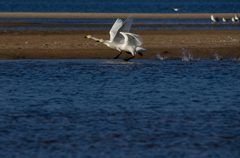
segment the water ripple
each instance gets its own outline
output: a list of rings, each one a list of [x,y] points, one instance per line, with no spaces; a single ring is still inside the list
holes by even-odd
[[[0,157],[7,157],[126,157],[194,157],[198,155],[202,157],[239,157],[240,138],[239,134],[240,110],[239,106],[240,100],[239,62],[228,61],[216,62],[212,60],[201,60],[197,62],[185,63],[180,60],[168,60],[164,61],[154,60],[133,60],[129,62],[123,62],[119,60],[1,60],[0,65],[0,116]]]

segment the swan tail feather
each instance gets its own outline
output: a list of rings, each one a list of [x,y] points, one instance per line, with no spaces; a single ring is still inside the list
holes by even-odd
[[[136,47],[136,52],[139,52],[137,53],[147,51],[149,50],[142,47]]]

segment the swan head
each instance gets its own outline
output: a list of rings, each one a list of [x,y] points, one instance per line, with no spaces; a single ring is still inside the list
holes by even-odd
[[[88,35],[83,38],[91,38],[93,36],[90,35]]]
[[[99,41],[95,41],[98,42],[104,42],[104,40],[102,39],[97,40]]]

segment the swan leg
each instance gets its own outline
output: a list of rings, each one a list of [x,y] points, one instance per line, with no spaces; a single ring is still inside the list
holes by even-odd
[[[130,52],[125,51],[126,53],[132,55],[132,53]]]
[[[127,59],[123,59],[124,61],[128,61],[136,56],[133,56]]]
[[[122,51],[114,58],[112,59],[116,59],[121,55]]]
[[[140,51],[138,54],[143,57],[143,55]]]

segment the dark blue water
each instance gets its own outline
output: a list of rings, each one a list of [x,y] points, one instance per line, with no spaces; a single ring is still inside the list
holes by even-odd
[[[0,27],[0,30],[27,30],[31,29],[42,30],[97,30],[95,29],[100,30],[106,29],[110,30],[112,28],[110,27]],[[131,27],[131,29],[165,29],[232,29],[232,30],[236,29],[240,29],[240,26],[163,26],[161,27]]]
[[[0,12],[92,12],[96,13],[100,12],[103,13],[110,13],[108,12],[115,13],[171,13],[176,12],[170,7],[177,8],[181,8],[180,13],[238,13],[240,6],[240,0],[200,0],[202,1],[196,0],[146,0],[120,0],[122,1],[116,0],[100,0],[102,1],[96,0],[44,0],[1,0],[0,5]]]
[[[220,61],[208,60],[201,60],[197,62],[183,62],[179,60],[168,60],[164,61],[154,60],[133,60],[129,62],[123,62],[119,60],[1,60],[0,64],[0,157],[45,157],[102,157],[106,158],[125,157],[137,158],[142,157],[191,157],[240,158],[240,74],[240,62],[229,60]]]
[[[0,21],[21,21],[26,22],[45,23],[71,23],[94,24],[104,24],[108,23],[109,24],[113,24],[116,20],[116,18],[108,19],[103,18],[95,19],[83,19],[79,18],[77,19],[73,18],[68,19],[64,18],[0,18]],[[213,23],[211,19],[210,18],[208,19],[134,19],[133,22],[136,23],[158,24],[190,24],[188,23],[195,24],[211,24]],[[232,23],[232,21],[229,21],[225,23]],[[125,21],[125,19],[121,19],[124,21]],[[222,23],[224,22],[220,22],[218,23]]]

